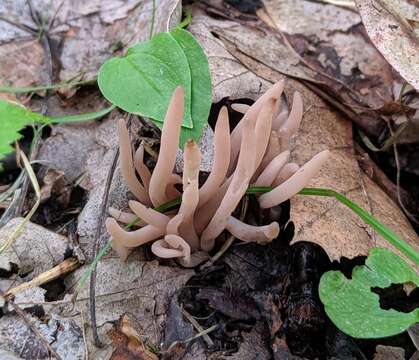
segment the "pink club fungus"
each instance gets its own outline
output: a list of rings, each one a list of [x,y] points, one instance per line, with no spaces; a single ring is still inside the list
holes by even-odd
[[[257,197],[261,208],[273,207],[290,198],[301,190],[316,174],[327,159],[329,154],[327,150],[318,154],[301,167],[294,163],[290,163],[290,141],[297,132],[303,115],[303,102],[300,94],[295,92],[289,116],[280,111],[279,100],[285,84],[281,81],[275,84],[251,106],[236,104],[234,108],[245,115],[230,134],[228,110],[224,106],[219,113],[214,132],[214,158],[211,172],[203,185],[199,187],[199,172],[201,160],[201,151],[193,140],[189,140],[184,147],[184,165],[182,177],[173,173],[184,111],[184,94],[181,86],[176,89],[171,99],[163,125],[160,150],[156,165],[152,173],[144,163],[144,149],[142,145],[132,154],[130,138],[123,119],[119,121],[120,168],[127,185],[138,201],[128,202],[132,213],[110,208],[106,226],[112,238],[112,246],[122,259],[126,259],[132,248],[152,242],[151,251],[160,258],[176,258],[183,266],[195,266],[208,258],[221,234],[226,230],[241,241],[266,244],[278,236],[279,226],[277,222],[262,226],[249,225],[232,216],[249,186],[272,186],[273,190]],[[181,196],[180,209],[165,214],[152,209]],[[127,224],[138,218],[142,219],[133,231],[127,231],[118,223]],[[182,194],[174,186],[182,182],[183,188]]]

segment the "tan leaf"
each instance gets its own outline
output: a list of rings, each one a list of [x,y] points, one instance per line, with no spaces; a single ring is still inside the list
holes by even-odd
[[[404,78],[414,87],[419,91],[419,58],[418,54],[419,48],[419,12],[417,3],[403,0],[378,0],[374,1],[366,0],[355,0],[356,4],[360,13],[362,21],[371,40],[385,58],[399,73]]]

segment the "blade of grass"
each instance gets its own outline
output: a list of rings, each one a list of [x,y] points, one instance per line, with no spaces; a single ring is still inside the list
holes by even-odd
[[[419,253],[416,251],[407,243],[397,235],[394,231],[387,227],[366,211],[340,193],[330,189],[314,188],[304,188],[299,193],[300,195],[333,197],[356,213],[361,219],[373,228],[385,239],[414,262],[414,263],[419,265]]]
[[[23,151],[19,153],[20,157],[22,160],[25,169],[27,173],[31,183],[34,189],[36,197],[36,201],[34,205],[21,223],[17,227],[13,232],[9,238],[0,246],[0,254],[7,250],[10,246],[21,233],[26,225],[29,221],[38,208],[40,204],[41,200],[41,196],[40,189],[36,176],[33,170],[29,161]]]
[[[183,28],[183,29],[187,27],[192,21],[192,11],[190,9],[186,9],[185,12],[185,18],[177,25],[179,28]]]
[[[151,39],[153,37],[154,29],[155,18],[156,8],[156,0],[152,0],[152,13],[150,27],[149,39]]]
[[[88,268],[83,274],[78,283],[76,293],[78,293],[84,286],[98,263],[104,256],[108,254],[112,247],[111,245],[111,241],[107,241],[109,242],[100,250],[98,254],[93,261],[89,264]]]
[[[383,224],[366,211],[340,193],[330,189],[316,188],[304,188],[297,194],[301,195],[333,197],[356,213],[361,219],[373,228],[385,239],[409,258],[417,264],[419,264],[419,253],[416,251],[392,230]],[[250,187],[247,192],[251,194],[268,192],[273,189],[269,187]]]
[[[22,171],[19,175],[18,177],[10,187],[0,194],[0,203],[6,200],[10,197],[13,196],[14,192],[19,188],[24,178],[24,171]]]

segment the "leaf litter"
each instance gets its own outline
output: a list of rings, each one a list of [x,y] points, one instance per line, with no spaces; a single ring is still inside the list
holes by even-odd
[[[318,69],[339,80],[350,82],[373,110],[384,103],[376,96],[382,89],[386,95],[392,80],[388,75],[389,69],[374,49],[357,30],[360,20],[355,13],[349,14],[339,8],[346,20],[330,34],[323,29],[304,29],[306,39],[301,39],[301,31],[282,28],[297,53],[268,32],[251,30],[235,19],[219,21],[196,9],[189,29],[203,46],[209,60],[213,83],[213,102],[225,99],[256,99],[270,84],[286,74],[295,78],[309,80],[336,96],[336,81],[318,75]],[[207,272],[225,280],[216,282],[221,288],[203,288],[198,299],[227,325],[234,320],[230,328],[214,330],[216,339],[226,335],[229,345],[218,354],[244,360],[258,354],[261,358],[280,357],[302,344],[287,344],[283,331],[292,334],[292,318],[298,311],[298,303],[277,301],[275,297],[283,291],[303,296],[298,289],[287,287],[285,278],[297,270],[290,269],[281,243],[273,256],[267,248],[235,246],[223,259],[224,269],[212,268]],[[148,261],[147,252],[133,255],[126,264],[111,256],[103,259],[98,265],[96,303],[97,323],[101,337],[109,343],[105,334],[127,312],[137,332],[136,339],[152,347],[164,341],[166,350],[175,341],[184,341],[198,333],[181,314],[182,328],[190,329],[167,340],[161,330],[168,332],[173,314],[180,305],[176,298],[180,291],[185,292],[184,284],[191,280],[192,272]],[[306,111],[299,136],[295,140],[295,161],[301,164],[315,152],[328,148],[332,150],[333,161],[311,185],[331,187],[347,195],[399,233],[413,245],[417,244],[417,236],[399,209],[358,167],[354,154],[350,122],[329,108],[329,104],[295,81],[288,81],[284,103],[288,102],[295,88],[303,93]],[[99,2],[78,3],[69,10],[67,2],[58,14],[53,36],[57,40],[64,34],[64,46],[60,56],[61,67],[57,80],[70,79],[73,75],[85,79],[93,78],[102,62],[111,56],[120,53],[115,35],[123,33],[122,48],[147,38],[151,1],[140,5],[132,0],[121,6],[119,1]],[[84,251],[90,258],[106,181],[116,147],[115,124],[120,115],[116,110],[103,122],[53,127],[52,134],[41,147],[41,156],[54,163],[53,167],[63,172],[68,182],[78,181],[89,193],[88,202],[78,220],[78,235]],[[370,246],[386,246],[383,240],[352,214],[330,199],[297,197],[292,200],[291,217],[296,227],[296,241],[307,240],[321,244],[332,259],[366,254]],[[28,309],[39,303],[48,315],[70,324],[74,337],[69,342],[77,345],[80,358],[84,358],[84,335],[89,353],[96,357],[109,356],[113,350],[109,347],[99,350],[93,346],[87,305],[88,291],[82,288],[73,309],[68,294],[55,304],[42,301],[42,291]],[[29,66],[22,66],[23,71],[16,72],[15,66],[5,78],[17,87],[45,83],[42,51],[38,51],[38,59],[24,59]],[[28,37],[27,33],[7,25],[0,53],[6,45],[18,44],[22,56],[26,56],[25,46],[37,46],[24,39],[14,40],[15,36]],[[116,170],[109,201],[111,205],[127,203],[127,189]],[[201,339],[184,344],[183,358],[207,358]],[[168,21],[167,9],[175,8],[176,2],[167,1],[171,5],[158,7],[156,15],[156,29],[164,29]],[[73,292],[79,278],[86,271],[84,266],[66,278],[66,292]],[[54,96],[48,100],[52,110],[59,109],[66,114],[73,107]],[[334,5],[305,4],[304,9],[322,6],[321,11],[333,18],[336,10]],[[32,22],[13,2],[5,2],[5,6],[12,6],[15,16],[24,22]],[[301,57],[319,46],[321,50],[309,64],[302,66]],[[269,326],[262,326],[258,316],[258,305],[263,307]],[[314,318],[323,330],[325,318],[320,309]],[[46,323],[43,317],[35,313],[34,320],[39,329]],[[313,300],[309,308],[316,312],[320,303],[312,291]],[[24,350],[45,352],[33,338],[34,347]],[[336,56],[328,47],[334,49],[345,60],[336,65]],[[312,39],[317,30],[326,46]],[[386,76],[376,79],[379,67],[386,69]],[[42,268],[47,271],[60,261],[62,257]],[[266,331],[274,338],[273,344],[266,344]],[[351,79],[350,73],[360,70],[367,78],[358,75]],[[348,50],[352,47],[369,49],[364,53]],[[225,278],[239,279],[234,288]],[[138,134],[139,126],[134,118],[133,134]],[[272,263],[273,269],[254,271]],[[60,249],[53,253],[64,257],[65,249]],[[309,286],[314,289],[318,280],[315,276]],[[81,99],[81,106],[90,107],[88,100]],[[30,260],[29,267],[35,270],[37,262]],[[259,289],[273,282],[274,289]],[[350,46],[339,47],[345,37]],[[17,315],[9,314],[12,322],[18,321]],[[51,14],[53,9],[49,9],[44,3],[44,12]],[[381,124],[374,113],[372,123]],[[346,92],[342,97],[354,104]],[[256,251],[257,257],[243,261]],[[349,111],[357,113],[358,108],[349,106]],[[28,298],[15,299],[23,305]],[[265,6],[268,10],[273,2],[265,1]],[[231,301],[238,301],[238,308],[232,307]],[[23,242],[32,247],[32,238]],[[40,10],[43,5],[40,0],[35,6]],[[377,126],[371,131],[376,133],[383,127]],[[302,241],[297,254],[305,249]],[[19,351],[11,345],[6,351]],[[64,334],[70,334],[66,324]],[[66,358],[57,345],[56,350]],[[298,249],[298,242],[290,248]],[[359,350],[354,346],[352,355]],[[309,10],[306,19],[313,15]],[[279,14],[271,10],[271,15]]]

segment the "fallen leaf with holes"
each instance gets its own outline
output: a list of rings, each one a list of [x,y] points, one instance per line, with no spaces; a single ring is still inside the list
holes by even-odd
[[[392,229],[416,249],[419,249],[419,238],[400,209],[385,193],[362,172],[355,157],[351,122],[335,111],[317,95],[299,82],[289,79],[285,91],[286,102],[290,104],[294,90],[302,93],[305,111],[299,133],[294,141],[293,161],[301,165],[322,150],[329,149],[331,153],[328,163],[324,165],[317,177],[311,181],[308,187],[320,187],[333,189],[345,195],[372,214],[384,224]],[[273,50],[263,61],[259,61],[262,49],[258,46],[249,46],[236,50],[241,44],[249,43],[249,30],[243,29],[242,25],[229,21],[221,23],[198,10],[190,29],[200,42],[208,56],[213,76],[213,97],[216,102],[228,96],[231,100],[243,98],[257,99],[270,85],[283,77],[283,71],[278,67],[284,55]],[[291,220],[295,222],[296,229],[294,241],[305,240],[317,243],[326,250],[331,259],[338,259],[342,257],[352,258],[359,255],[367,255],[370,248],[378,246],[388,248],[400,254],[396,249],[387,242],[350,210],[331,198],[325,198],[297,195],[291,201]],[[212,33],[223,34],[218,40]]]
[[[417,3],[406,0],[378,0],[374,1],[366,0],[355,0],[358,9],[363,23],[370,38],[373,43],[386,59],[394,68],[404,78],[414,87],[419,91],[419,58],[418,54],[419,44],[419,10]]]
[[[116,326],[107,333],[116,349],[113,352],[110,359],[113,360],[132,360],[136,359],[143,360],[158,360],[157,355],[151,352],[144,343],[138,333],[133,326],[127,314],[123,314],[119,320]]]

